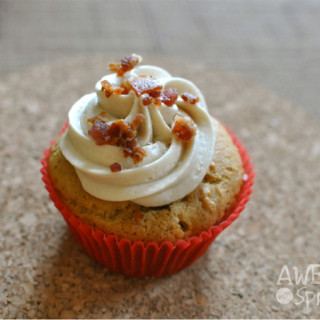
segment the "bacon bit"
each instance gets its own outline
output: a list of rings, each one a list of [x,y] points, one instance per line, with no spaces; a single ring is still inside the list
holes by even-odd
[[[110,164],[110,168],[111,172],[120,172],[121,170],[121,165],[118,163],[117,162],[113,163],[111,166]]]
[[[178,98],[178,91],[177,89],[169,88],[165,90],[164,90],[161,94],[160,98],[161,102],[165,104],[166,106],[170,107],[175,103]]]
[[[162,106],[161,105],[161,100],[157,98],[156,98],[154,102],[154,105],[158,107]]]
[[[134,77],[130,77],[128,81],[128,82],[138,97],[142,95],[142,94],[149,93],[160,90],[164,87],[159,83],[159,82],[147,77],[136,76]]]
[[[123,93],[124,89],[123,88],[115,87],[114,88],[114,93],[117,95],[121,95]]]
[[[143,102],[143,105],[150,105],[155,99],[153,98],[149,95],[145,97],[142,102]]]
[[[125,58],[121,60],[121,66],[123,71],[126,72],[132,70],[136,65],[142,61],[142,57],[138,55],[134,54],[129,55],[131,56],[126,56]]]
[[[163,91],[164,92],[158,91],[154,91],[149,93],[143,100],[143,104],[146,105],[150,105],[152,102],[156,106],[160,107],[163,102],[166,106],[170,107],[175,103],[178,98],[178,92],[176,89],[170,88]]]
[[[143,99],[143,104],[146,105],[151,105],[149,104],[154,103],[155,106],[160,107],[161,105],[161,100],[158,98],[153,98],[153,97],[149,95],[144,98]]]
[[[172,131],[177,137],[183,141],[189,141],[196,133],[196,129],[193,120],[180,115],[176,115],[174,119],[174,125],[172,129]]]
[[[109,67],[108,65],[110,71],[116,73],[117,73],[118,76],[122,76],[124,73],[121,67],[121,64],[119,63],[109,63]]]
[[[154,92],[150,92],[149,95],[150,96],[153,98],[157,98],[160,97],[161,93],[161,91],[152,91]]]
[[[118,76],[123,76],[125,72],[132,70],[136,65],[142,61],[142,57],[138,55],[134,54],[129,55],[131,56],[127,56],[121,60],[121,63],[110,63],[109,65],[109,69],[112,73],[113,72],[117,73]]]
[[[191,104],[195,104],[195,103],[199,102],[199,97],[197,97],[189,93],[186,92],[182,94],[181,97],[184,101]]]
[[[104,80],[100,82],[102,87],[101,89],[105,94],[107,98],[111,96],[113,94],[121,95],[125,89],[117,87],[111,85],[107,80]]]
[[[104,81],[101,81],[101,87],[102,85],[101,92],[102,90],[105,94],[107,98],[108,97],[112,95],[113,93],[112,85],[106,80],[102,80]]]
[[[126,157],[130,156],[133,160],[135,164],[141,162],[146,155],[146,152],[140,147],[136,148],[128,143],[128,146],[130,146],[130,148],[126,147],[123,151],[125,157]]]
[[[88,133],[95,141],[97,145],[101,145],[105,144],[105,138],[108,134],[109,125],[105,122],[98,119],[96,119],[93,124],[92,128],[88,131]]]
[[[127,79],[126,81],[122,82],[120,86],[123,90],[124,90],[122,94],[128,94],[131,89],[131,85],[129,83]]]
[[[130,125],[132,130],[137,130],[137,129],[143,120],[144,118],[145,117],[141,114],[137,114],[136,118],[133,121]]]
[[[133,159],[134,163],[138,163],[145,157],[146,153],[138,144],[137,139],[137,130],[144,118],[143,114],[138,114],[132,123],[128,123],[122,119],[109,124],[97,118],[94,120],[92,128],[88,131],[89,136],[93,138],[97,145],[105,145],[105,144],[117,146],[121,146],[123,149],[123,153],[125,157],[129,156]]]
[[[108,119],[106,115],[106,112],[103,111],[99,113],[99,115],[93,118],[88,118],[87,121],[89,123],[93,123],[97,120],[99,120],[103,122],[106,122]]]

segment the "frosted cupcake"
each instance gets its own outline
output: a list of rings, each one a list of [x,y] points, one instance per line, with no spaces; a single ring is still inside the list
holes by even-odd
[[[95,92],[84,96],[73,105],[69,113],[68,127],[47,153],[44,161],[43,175],[52,199],[65,218],[73,234],[90,255],[113,271],[136,276],[156,276],[173,273],[193,262],[207,247],[221,229],[223,223],[230,224],[243,208],[251,191],[253,173],[249,160],[241,146],[219,122],[208,114],[205,99],[196,85],[185,79],[173,77],[165,70],[154,66],[140,66],[141,57],[132,55],[125,58],[118,64],[109,64],[111,73],[97,82]]]

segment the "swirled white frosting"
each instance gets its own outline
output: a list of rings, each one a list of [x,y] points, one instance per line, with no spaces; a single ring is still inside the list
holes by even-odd
[[[90,194],[103,200],[118,201],[130,200],[144,206],[160,206],[169,204],[183,197],[194,190],[201,182],[213,157],[215,141],[215,130],[203,96],[199,89],[191,82],[182,78],[172,77],[166,70],[153,66],[139,66],[119,77],[115,73],[104,77],[95,85],[96,92],[84,96],[74,104],[69,112],[69,126],[61,140],[60,147],[65,157],[74,167],[84,189]],[[131,157],[124,157],[122,147],[110,145],[99,145],[87,134],[91,126],[86,119],[99,115],[103,111],[110,121],[121,119],[131,123],[139,112],[145,116],[138,130],[138,142],[147,154],[142,161],[135,165]],[[187,92],[199,98],[199,103],[191,104],[183,101],[180,96],[172,107],[168,107],[163,104],[158,108],[153,104],[146,106],[141,102],[145,95],[137,97],[132,90],[126,95],[118,95],[114,94],[107,98],[101,90],[101,80],[107,80],[113,85],[119,86],[125,79],[141,75],[146,75],[159,81],[165,88],[176,88],[180,94]],[[186,143],[180,140],[171,132],[176,113],[192,118],[196,127],[196,135]],[[122,170],[118,172],[111,172],[109,166],[116,162],[121,165]]]

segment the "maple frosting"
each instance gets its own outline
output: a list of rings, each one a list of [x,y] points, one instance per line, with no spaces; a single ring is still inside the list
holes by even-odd
[[[182,78],[172,76],[161,67],[146,66],[136,66],[122,74],[112,73],[99,80],[95,87],[95,92],[85,95],[74,104],[68,114],[69,125],[60,142],[60,147],[66,159],[73,165],[85,191],[99,199],[113,201],[124,201],[129,200],[141,205],[150,207],[167,205],[182,198],[194,190],[201,182],[207,171],[213,157],[215,141],[215,130],[211,117],[208,113],[205,100],[201,92],[192,82]],[[123,127],[128,128],[129,134],[119,136]],[[101,136],[99,141],[93,133],[98,128],[102,128],[98,132]],[[108,95],[104,87],[105,82],[111,88]],[[112,137],[109,132],[114,126],[116,134]],[[186,128],[193,133],[184,138]],[[138,128],[132,126],[139,117]],[[185,122],[179,123],[179,119],[185,119]],[[122,137],[129,137],[129,142]],[[194,101],[189,97],[197,97]],[[127,146],[132,147],[130,152]]]

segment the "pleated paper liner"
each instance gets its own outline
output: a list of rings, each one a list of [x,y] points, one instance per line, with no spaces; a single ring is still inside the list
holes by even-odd
[[[200,257],[204,253],[215,238],[234,221],[245,208],[245,204],[249,201],[255,176],[250,158],[242,144],[231,131],[227,129],[235,144],[239,151],[245,172],[243,185],[238,197],[237,203],[230,215],[217,225],[213,226],[208,230],[204,231],[199,235],[186,240],[179,240],[174,243],[166,241],[159,244],[155,242],[144,243],[141,241],[133,241],[125,239],[119,239],[115,236],[106,234],[101,231],[83,223],[66,207],[59,197],[50,178],[48,170],[48,166],[51,149],[54,142],[44,152],[45,157],[41,161],[43,167],[41,168],[42,178],[49,193],[51,199],[64,218],[72,234],[76,240],[93,259],[113,272],[135,277],[157,277],[172,274],[190,265]],[[68,128],[66,124],[61,132]]]

